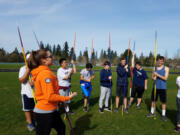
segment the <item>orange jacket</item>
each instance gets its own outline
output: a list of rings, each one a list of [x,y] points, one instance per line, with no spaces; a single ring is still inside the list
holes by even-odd
[[[55,75],[50,69],[48,66],[42,66],[42,65],[36,68],[31,71],[32,77],[33,82],[34,80],[35,90],[35,97],[37,101],[36,108],[49,111],[57,108],[58,102],[62,102],[70,100],[70,97],[66,97],[62,96],[59,95],[59,88],[57,79]]]

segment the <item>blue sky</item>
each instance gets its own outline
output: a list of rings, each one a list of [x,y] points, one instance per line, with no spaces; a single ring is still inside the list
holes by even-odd
[[[10,52],[17,46],[20,52],[21,50],[17,30],[17,23],[20,27],[25,50],[36,50],[38,47],[34,38],[32,31],[35,31],[38,39],[43,41],[44,43],[57,44],[63,45],[64,41],[68,41],[70,46],[73,46],[74,32],[76,32],[76,53],[79,54],[79,50],[84,50],[87,46],[90,54],[91,46],[91,40],[94,39],[94,47],[100,54],[100,49],[108,49],[108,35],[111,31],[111,41],[112,49],[117,51],[120,55],[128,46],[128,40],[131,39],[136,41],[136,53],[138,56],[142,52],[146,55],[148,55],[150,51],[154,52],[154,46],[155,42],[154,35],[156,29],[158,33],[158,53],[164,55],[166,50],[168,53],[168,57],[173,57],[174,55],[180,47],[180,0],[73,0],[4,0],[0,0],[0,49],[1,47]]]

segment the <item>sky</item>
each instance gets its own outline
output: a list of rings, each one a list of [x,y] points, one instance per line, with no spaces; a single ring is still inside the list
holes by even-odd
[[[165,53],[170,57],[174,57],[178,49],[180,49],[180,0],[0,0],[0,48],[4,48],[7,52],[12,52],[16,46],[20,52],[21,48],[17,31],[17,25],[19,25],[25,50],[35,50],[39,48],[33,35],[33,31],[35,32],[39,40],[52,45],[57,44],[63,45],[66,40],[71,48],[73,46],[74,34],[76,31],[76,46],[75,51],[78,56],[80,50],[83,51],[87,47],[90,54],[92,38],[94,41],[94,49],[100,53],[101,49],[107,50],[109,43],[109,31],[111,34],[111,46],[112,50],[116,50],[118,54],[123,53],[128,48],[129,40],[131,38],[131,47],[136,42],[136,53],[138,56],[142,53],[147,56],[151,50],[154,54],[155,44],[155,31],[157,31],[157,46],[158,44],[157,52],[164,56]]]

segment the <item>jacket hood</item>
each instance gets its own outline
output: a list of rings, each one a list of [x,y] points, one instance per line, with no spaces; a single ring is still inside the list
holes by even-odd
[[[44,70],[49,70],[51,69],[47,66],[46,66],[40,65],[42,66],[39,66],[31,71],[32,79],[33,80],[35,81],[39,73]]]

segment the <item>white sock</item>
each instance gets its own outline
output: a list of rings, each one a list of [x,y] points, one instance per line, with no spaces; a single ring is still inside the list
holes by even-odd
[[[69,112],[69,106],[66,106],[65,108],[66,112]]]
[[[154,109],[155,108],[151,107],[151,113],[154,114]]]
[[[162,116],[165,116],[166,114],[166,110],[162,110]]]

